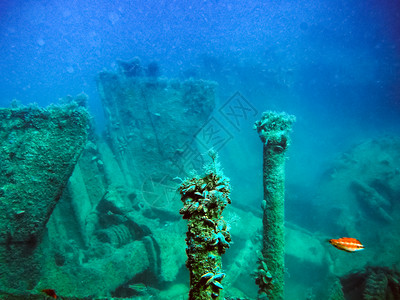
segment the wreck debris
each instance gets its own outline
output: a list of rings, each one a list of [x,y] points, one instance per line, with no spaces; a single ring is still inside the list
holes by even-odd
[[[332,285],[331,290],[330,288],[330,293],[329,300],[345,300],[344,294],[342,290],[342,287],[339,280],[337,278]]]
[[[2,192],[1,194],[0,209],[2,213],[0,217],[0,243],[26,243],[38,240],[66,184],[85,145],[87,137],[88,115],[87,111],[82,107],[71,108],[53,107],[46,109],[27,107],[13,109],[0,109],[0,135],[1,145],[0,150],[1,170],[0,180]]]
[[[358,201],[362,204],[366,205],[370,211],[375,212],[377,216],[386,221],[390,223],[394,220],[389,213],[391,207],[391,203],[374,188],[359,180],[356,179],[351,182],[350,186],[351,190],[355,193]]]
[[[400,299],[400,272],[386,267],[371,266],[362,271],[350,274],[345,276],[340,279],[342,287],[345,297],[351,295],[355,299],[375,300],[376,299]]]
[[[142,190],[144,199],[148,194],[148,190],[157,194],[162,194],[164,189],[156,184],[153,191],[153,183],[163,182],[163,186],[173,184],[169,174],[185,175],[187,149],[186,145],[191,144],[194,138],[194,133],[198,132],[207,121],[215,105],[216,83],[202,80],[187,80],[182,82],[158,77],[157,65],[148,66],[149,76],[143,76],[145,71],[139,59],[135,58],[130,61],[118,61],[120,72],[101,71],[97,78],[97,87],[103,104],[105,116],[107,141],[110,146],[122,172],[125,176],[123,185],[132,190]],[[164,197],[160,197],[159,203],[152,203],[162,207]],[[193,150],[195,156],[200,155],[198,150],[195,146]],[[151,187],[145,186],[151,177]]]

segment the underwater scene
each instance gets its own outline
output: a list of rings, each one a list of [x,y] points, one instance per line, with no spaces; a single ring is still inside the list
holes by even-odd
[[[394,0],[303,0],[249,1],[207,0],[115,0],[1,0],[0,8],[0,299],[127,299],[326,300],[400,300],[400,3]]]

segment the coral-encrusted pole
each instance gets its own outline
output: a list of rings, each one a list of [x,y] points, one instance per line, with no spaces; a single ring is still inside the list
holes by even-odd
[[[188,258],[186,264],[190,272],[190,287],[189,300],[212,299],[223,299],[222,291],[223,287],[221,282],[225,275],[222,271],[222,265],[221,256],[230,245],[231,240],[228,226],[222,216],[222,212],[226,205],[231,203],[230,196],[230,186],[229,179],[225,177],[220,169],[217,160],[217,155],[213,150],[209,152],[212,162],[205,167],[205,173],[202,177],[198,176],[189,179],[185,179],[180,185],[179,189],[184,206],[180,211],[184,219],[188,219],[188,228],[186,241],[188,246],[186,250]]]
[[[262,203],[263,215],[263,246],[259,260],[258,271],[256,275],[256,282],[259,286],[259,299],[279,300],[284,298],[284,191],[285,171],[284,173],[285,160],[285,153],[290,143],[289,134],[296,117],[283,113],[278,113],[269,111],[263,113],[261,120],[255,123],[255,127],[263,143],[263,169],[264,199]]]

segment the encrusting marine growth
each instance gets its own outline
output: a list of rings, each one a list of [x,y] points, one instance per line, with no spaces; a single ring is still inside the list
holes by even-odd
[[[258,260],[258,269],[256,272],[256,283],[259,287],[259,294],[258,299],[268,299],[272,300],[283,299],[284,295],[284,191],[285,174],[284,167],[286,158],[285,153],[290,143],[289,135],[292,125],[295,120],[294,116],[283,113],[279,113],[268,111],[263,113],[261,120],[255,122],[255,127],[263,144],[263,166],[264,200],[262,201],[263,217],[263,247]]]
[[[224,176],[217,161],[217,153],[211,149],[208,153],[213,162],[205,166],[205,171],[203,177],[197,176],[183,180],[179,189],[184,206],[180,211],[184,219],[188,219],[188,228],[186,241],[187,245],[186,253],[188,257],[186,265],[190,272],[190,284],[189,299],[193,300],[204,299],[223,299],[222,291],[223,289],[222,281],[226,275],[222,271],[222,265],[221,256],[226,250],[230,246],[231,238],[229,231],[229,226],[222,216],[222,211],[227,205],[231,203],[230,196],[230,186],[229,179]]]

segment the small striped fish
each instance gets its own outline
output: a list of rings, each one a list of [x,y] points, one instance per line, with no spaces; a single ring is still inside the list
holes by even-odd
[[[353,252],[357,251],[364,250],[364,246],[362,245],[360,241],[354,238],[342,237],[343,238],[335,239],[330,239],[329,242],[331,244],[335,247],[340,250],[343,250],[347,252]]]

